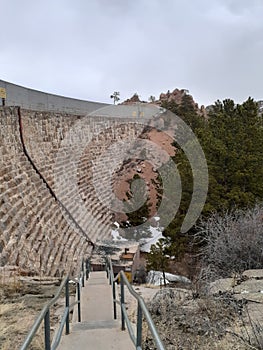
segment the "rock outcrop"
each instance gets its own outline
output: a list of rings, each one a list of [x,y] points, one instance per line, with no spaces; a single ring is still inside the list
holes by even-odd
[[[154,321],[167,350],[178,349],[190,350],[195,349],[223,349],[228,350],[263,349],[263,270],[249,270],[244,272],[241,276],[225,279],[221,279],[216,281],[211,284],[207,294],[200,294],[191,289],[173,288],[164,288],[160,290],[149,304],[149,308]],[[154,345],[149,332],[144,347],[146,349],[152,349]]]

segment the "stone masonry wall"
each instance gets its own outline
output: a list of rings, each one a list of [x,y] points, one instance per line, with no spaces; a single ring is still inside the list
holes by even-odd
[[[110,238],[110,228],[112,214],[110,208],[111,194],[104,182],[110,185],[112,175],[130,147],[129,141],[134,140],[141,133],[143,126],[119,118],[93,117],[76,116],[49,112],[35,112],[27,110],[21,110],[22,128],[25,146],[32,160],[58,198],[65,206],[90,239],[94,242],[98,239]],[[36,172],[24,153],[20,137],[18,111],[15,107],[2,107],[0,111],[0,184],[1,188],[0,207],[0,266],[15,265],[28,270],[32,273],[50,275],[62,275],[67,271],[74,273],[80,264],[82,257],[91,253],[91,247],[87,239],[74,223],[52,195],[44,182]]]
[[[32,159],[60,200],[64,204],[92,241],[103,239],[110,239],[110,230],[112,214],[110,208],[111,192],[108,187],[102,185],[104,181],[109,182],[110,176],[115,170],[116,165],[122,158],[127,150],[124,146],[110,147],[118,142],[135,139],[142,130],[142,126],[118,119],[95,116],[77,116],[62,114],[26,111],[22,110],[23,130],[26,147]],[[125,145],[129,146],[129,142]]]
[[[66,272],[75,273],[84,255],[89,255],[91,250],[88,241],[66,216],[61,207],[51,195],[45,184],[37,174],[23,152],[19,131],[18,110],[14,108],[5,107],[0,109],[0,235],[0,266],[13,265],[18,266],[35,274],[58,276],[62,275]]]

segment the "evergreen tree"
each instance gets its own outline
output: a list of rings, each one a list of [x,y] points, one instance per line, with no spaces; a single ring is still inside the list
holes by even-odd
[[[205,218],[215,211],[222,212],[227,209],[252,207],[256,202],[263,200],[263,166],[262,162],[263,146],[262,140],[263,136],[262,118],[258,113],[258,107],[251,97],[241,105],[235,105],[234,101],[230,99],[216,102],[212,107],[207,121],[197,114],[191,101],[186,94],[180,106],[173,102],[165,102],[163,106],[177,114],[192,128],[202,147],[207,160],[209,175],[209,189],[207,199],[202,214]],[[182,183],[182,197],[180,207],[174,219],[163,233],[172,239],[171,249],[177,256],[181,254],[188,243],[186,236],[180,233],[181,226],[188,209],[192,196],[193,182],[191,166],[185,154],[178,144],[174,143],[176,150],[174,161],[178,166]]]
[[[258,201],[263,199],[263,168],[262,159],[263,149],[262,140],[263,132],[257,104],[250,98],[241,105],[235,105],[233,100],[218,101],[214,106],[209,118],[209,132],[207,135],[207,141],[204,145],[204,149],[208,163],[210,179],[207,203],[209,210],[213,209],[220,210],[235,207],[241,208],[254,205]]]
[[[148,270],[152,270],[161,271],[163,275],[164,285],[166,286],[165,272],[167,269],[169,265],[169,260],[167,256],[166,255],[168,239],[161,239],[154,245],[152,245],[149,253],[147,259],[147,268]]]
[[[143,228],[139,226],[143,224],[148,220],[150,213],[150,206],[149,199],[145,189],[144,180],[136,173],[133,178],[130,182],[130,191],[128,194],[128,201],[124,201],[126,214],[128,219],[127,222],[122,222],[121,225],[122,228],[126,227],[125,233],[126,233],[125,237],[129,239],[133,239],[138,240],[151,236],[151,234],[148,229],[146,224]]]
[[[189,242],[189,236],[181,233],[181,227],[185,217],[191,201],[193,189],[193,179],[191,166],[185,154],[178,143],[174,142],[173,145],[176,149],[176,153],[173,160],[177,165],[180,174],[182,189],[180,206],[174,218],[167,228],[166,226],[163,234],[171,239],[171,243],[169,249],[169,254],[176,257],[179,260],[185,252]],[[173,101],[169,102],[165,101],[163,105],[164,108],[168,109],[180,117],[192,130],[199,139],[200,140],[206,126],[206,122],[204,118],[197,114],[192,98],[188,95],[184,95],[182,98],[182,103],[179,105]],[[169,202],[167,206],[169,209]]]

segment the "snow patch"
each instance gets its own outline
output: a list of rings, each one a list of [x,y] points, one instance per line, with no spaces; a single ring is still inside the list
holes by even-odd
[[[150,226],[149,228],[152,235],[152,237],[145,239],[143,239],[142,244],[140,250],[143,252],[150,252],[151,245],[156,245],[156,243],[162,238],[166,238],[162,235],[162,231],[158,228]]]
[[[146,283],[156,286],[159,286],[164,284],[163,273],[159,271],[150,270],[147,276]],[[169,273],[165,272],[165,276],[166,284],[177,282],[185,283],[188,284],[192,282],[187,278],[184,276],[176,275]]]
[[[149,230],[152,236],[148,238],[144,238],[140,240],[139,241],[141,248],[139,249],[143,252],[150,252],[151,245],[156,245],[156,244],[161,238],[165,238],[162,234],[162,228],[158,227],[149,226]],[[114,222],[114,224],[115,228],[112,228],[111,233],[111,234],[113,241],[127,241],[129,240],[120,235],[121,229],[119,233],[119,230],[120,226],[118,222]],[[157,216],[153,218],[158,222],[161,219]],[[129,226],[129,221],[125,221]]]
[[[127,239],[126,239],[121,236],[120,235],[118,230],[116,229],[112,229],[111,232],[111,234],[113,241],[127,241]]]

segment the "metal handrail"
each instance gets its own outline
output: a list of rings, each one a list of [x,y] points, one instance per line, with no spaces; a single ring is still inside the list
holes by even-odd
[[[86,261],[86,265],[82,260],[82,268],[79,277],[75,280],[76,284],[77,293],[77,300],[69,305],[69,275],[66,275],[57,291],[55,295],[43,308],[35,321],[24,342],[20,348],[20,350],[26,350],[32,341],[36,334],[42,322],[44,321],[45,346],[45,350],[55,350],[59,344],[62,334],[64,326],[66,325],[65,330],[65,334],[69,334],[70,331],[69,326],[69,313],[72,308],[76,305],[78,305],[78,322],[81,322],[80,303],[80,296],[81,286],[84,287],[85,279],[87,279],[89,275],[89,271],[87,271],[89,267],[88,263]],[[60,296],[65,287],[65,306],[64,310],[59,326],[58,330],[53,339],[52,344],[50,338],[50,308],[53,306]]]
[[[130,337],[137,350],[142,350],[142,326],[143,316],[144,316],[154,340],[157,350],[165,350],[165,348],[156,329],[155,325],[142,297],[133,289],[126,276],[124,271],[120,271],[118,276],[114,277],[111,259],[107,257],[106,260],[106,269],[108,278],[110,283],[112,287],[113,298],[114,316],[115,320],[117,318],[116,309],[116,304],[119,304],[121,308],[121,329],[125,331],[125,322],[127,327]],[[128,290],[133,297],[137,300],[137,309],[136,336],[134,333],[131,322],[129,318],[126,310],[125,299],[125,285],[127,286]],[[120,275],[121,299],[119,302],[116,298],[116,294],[115,283]]]

